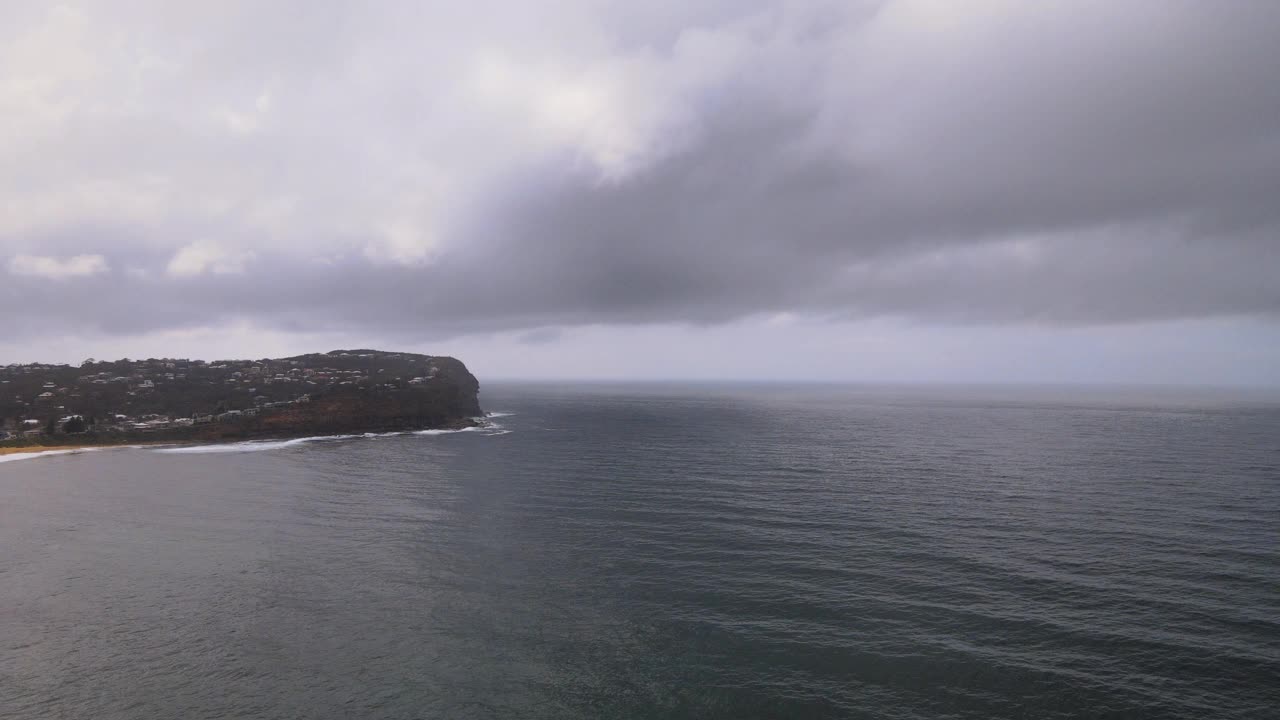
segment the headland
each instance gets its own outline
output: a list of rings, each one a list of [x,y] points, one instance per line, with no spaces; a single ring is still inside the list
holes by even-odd
[[[450,357],[362,349],[342,350],[275,359],[207,361],[169,358],[108,361],[87,360],[78,366],[38,364],[0,366],[0,453],[153,443],[236,441],[338,434],[462,428],[475,425],[482,414],[478,401],[479,383],[462,362]]]

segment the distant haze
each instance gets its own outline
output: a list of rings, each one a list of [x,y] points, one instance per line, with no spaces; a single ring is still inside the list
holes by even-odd
[[[789,2],[785,0],[318,3],[314,2],[6,1],[0,23],[0,363],[146,356],[263,357],[352,346],[458,355],[479,377],[801,379],[903,382],[1046,382],[1280,385],[1280,2],[1257,0]]]

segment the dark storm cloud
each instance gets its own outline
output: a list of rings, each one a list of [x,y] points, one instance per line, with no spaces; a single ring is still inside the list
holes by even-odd
[[[10,222],[0,239],[9,263],[2,299],[22,311],[9,326],[14,333],[103,331],[123,335],[243,319],[288,331],[370,330],[406,338],[587,323],[721,322],[757,313],[796,312],[830,318],[899,315],[934,322],[1083,325],[1280,312],[1280,6],[1270,2],[816,5],[811,13],[768,3],[708,5],[700,11],[616,8],[594,17],[581,7],[564,31],[590,49],[544,65],[552,69],[520,74],[519,65],[482,76],[484,91],[516,105],[515,119],[482,103],[460,119],[431,103],[432,92],[464,94],[438,79],[419,85],[413,33],[365,18],[371,34],[336,39],[333,23],[305,24],[334,41],[343,60],[282,49],[224,74],[275,77],[262,88],[219,80],[240,109],[225,116],[231,130],[251,140],[214,140],[180,132],[182,176],[247,192],[175,209],[142,201],[118,210],[85,200],[34,230]],[[54,267],[11,258],[102,255],[107,270],[57,278],[37,271]],[[275,107],[294,101],[307,121],[275,132],[262,131]],[[103,149],[104,176],[134,172],[127,159]],[[362,92],[341,102],[316,83],[335,74],[345,79],[332,92]],[[486,29],[462,32],[464,43],[481,43]],[[146,115],[162,135],[166,110]],[[542,48],[521,49],[539,69]],[[147,161],[154,174],[168,167],[163,159]],[[612,67],[601,76],[584,58]]]

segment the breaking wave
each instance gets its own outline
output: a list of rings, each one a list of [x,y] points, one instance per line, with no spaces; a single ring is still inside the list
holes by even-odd
[[[259,440],[194,446],[172,447],[152,450],[164,454],[204,454],[258,452],[281,449],[304,444],[357,439],[367,439],[413,435],[424,436],[446,435],[473,432],[491,435],[502,435],[512,432],[495,423],[486,422],[482,425],[458,429],[432,429],[417,431],[333,435],[316,436],[281,440]]]
[[[268,440],[248,441],[232,443],[166,448],[153,450],[153,452],[164,454],[201,454],[255,452],[273,450],[289,447],[306,443],[351,439],[364,436],[356,435],[333,435],[287,439],[276,441]]]
[[[477,426],[458,429],[430,429],[417,431],[413,431],[409,434],[425,436],[444,435],[471,432],[488,432],[496,426],[490,425],[485,426]]]

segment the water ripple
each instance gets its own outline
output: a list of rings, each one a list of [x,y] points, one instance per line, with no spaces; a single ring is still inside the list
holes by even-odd
[[[1083,400],[1058,396],[895,393],[841,388],[528,386],[490,389],[493,427],[468,433],[312,439],[166,452],[141,450],[66,456],[0,468],[0,717],[531,717],[1202,718],[1261,718],[1280,706],[1280,485],[1280,411],[1273,406],[1164,399]]]

